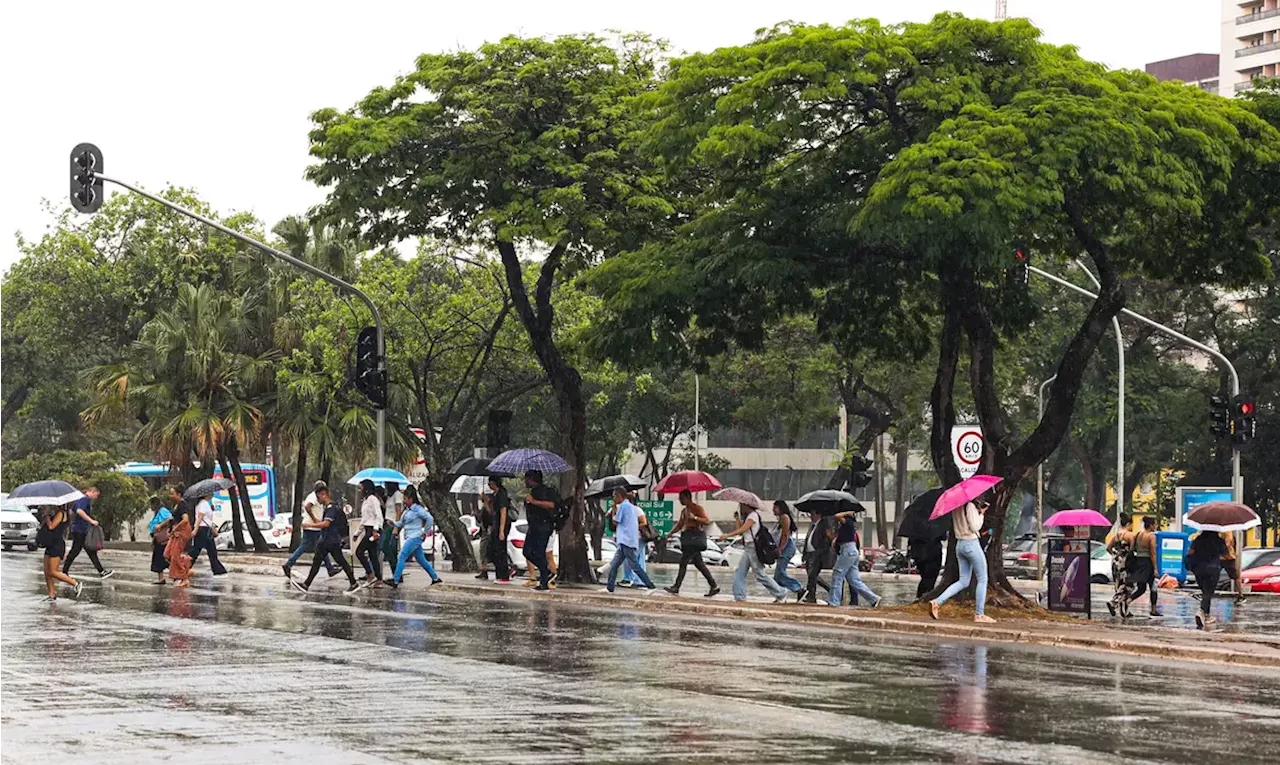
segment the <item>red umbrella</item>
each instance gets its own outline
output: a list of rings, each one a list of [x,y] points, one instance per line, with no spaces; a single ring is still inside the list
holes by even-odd
[[[713,475],[700,471],[679,471],[668,475],[653,488],[658,495],[676,493],[685,490],[696,493],[697,492],[713,491],[721,489],[722,485]]]
[[[931,514],[929,519],[933,520],[947,514],[971,501],[1002,481],[1001,477],[978,474],[947,489],[940,495]]]

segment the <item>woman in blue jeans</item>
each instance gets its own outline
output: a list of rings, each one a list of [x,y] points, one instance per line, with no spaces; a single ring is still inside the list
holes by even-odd
[[[860,557],[856,518],[853,511],[835,514],[832,519],[838,525],[833,545],[836,555],[827,605],[837,607],[841,605],[844,586],[847,582],[851,590],[851,605],[857,605],[859,596],[868,600],[872,609],[880,604],[880,597],[869,588],[861,578],[859,568]]]
[[[800,592],[804,587],[798,580],[788,574],[787,570],[796,551],[796,534],[798,526],[788,504],[781,500],[776,500],[773,505],[773,512],[778,521],[778,528],[775,536],[778,541],[778,556],[775,566],[774,579],[778,584],[794,593]]]
[[[959,568],[959,579],[950,585],[937,599],[930,602],[931,614],[934,619],[940,619],[940,606],[952,597],[966,589],[976,574],[975,609],[974,622],[993,623],[994,619],[985,615],[984,610],[988,579],[986,556],[978,540],[988,502],[976,500],[952,512],[953,533],[956,540],[956,551]]]
[[[411,485],[403,490],[404,504],[409,507],[403,512],[400,520],[393,523],[396,528],[404,530],[405,542],[400,551],[390,586],[397,587],[401,583],[405,567],[411,558],[415,559],[419,564],[431,577],[431,584],[438,584],[442,581],[425,555],[423,548],[424,538],[434,525],[434,518],[420,503],[417,488]]]

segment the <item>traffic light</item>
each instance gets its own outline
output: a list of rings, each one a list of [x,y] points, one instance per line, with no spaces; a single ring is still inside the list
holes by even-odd
[[[869,472],[873,465],[872,461],[862,456],[855,455],[850,458],[850,471],[849,484],[851,488],[855,489],[862,488],[871,483],[872,477]]]
[[[387,381],[384,362],[378,351],[378,337],[376,327],[365,327],[358,335],[356,346],[356,362],[355,387],[366,395],[376,409],[385,409],[387,405]]]
[[[1232,409],[1226,398],[1215,395],[1209,398],[1210,432],[1219,439],[1229,437],[1232,433]]]
[[[1029,248],[1023,245],[1017,245],[1014,250],[1014,264],[1008,271],[1010,281],[1020,286],[1026,287],[1029,282],[1031,253]]]
[[[1243,446],[1256,438],[1256,403],[1252,396],[1242,394],[1234,397],[1232,403],[1231,426],[1231,434],[1233,443]]]
[[[100,207],[104,197],[104,183],[96,174],[103,171],[103,157],[101,151],[91,143],[81,143],[74,148],[70,160],[70,198],[73,208],[82,213],[95,213]]]

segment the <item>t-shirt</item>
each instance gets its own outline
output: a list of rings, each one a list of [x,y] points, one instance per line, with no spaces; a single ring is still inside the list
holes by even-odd
[[[318,522],[321,518],[323,514],[323,508],[320,503],[314,490],[304,500],[301,507],[306,515],[303,520],[304,523],[309,523]]]
[[[494,495],[492,503],[493,505],[491,531],[492,535],[496,537],[501,533],[509,531],[515,519],[515,514],[510,502],[509,497],[505,491],[500,494]],[[499,522],[502,516],[502,508],[506,506],[506,524],[505,528],[499,528]]]
[[[348,535],[348,528],[347,519],[342,507],[336,503],[332,503],[323,510],[322,521],[327,519],[331,523],[321,531],[321,542],[327,546],[340,547],[343,541]]]
[[[761,517],[758,511],[752,510],[744,521],[744,523],[748,520],[752,520],[753,524],[744,534],[744,541],[754,544],[756,535],[763,522]]]
[[[399,505],[403,508],[404,500],[402,492],[398,490],[386,499],[385,506],[385,518],[387,522],[393,522],[397,519],[396,506]]]
[[[71,533],[86,533],[91,525],[88,521],[82,519],[77,511],[83,510],[86,515],[91,515],[91,500],[86,496],[76,501],[71,512],[72,521],[70,529]]]
[[[621,546],[626,546],[637,550],[640,544],[639,537],[639,509],[629,501],[625,500],[618,505],[614,515],[614,519],[617,527],[616,534],[616,543]]]
[[[208,500],[203,498],[198,501],[195,507],[194,513],[197,520],[198,527],[214,528],[214,524],[213,509]]]
[[[172,518],[172,513],[168,508],[162,507],[155,513],[149,524],[149,533],[154,534],[158,525]]]
[[[835,542],[836,542],[837,549],[841,546],[848,543],[857,543],[858,539],[857,528],[857,522],[855,517],[850,516],[841,523],[837,530]]]
[[[537,506],[526,500],[525,507],[525,514],[529,525],[550,528],[553,524],[551,509]],[[557,503],[559,499],[558,491],[544,484],[540,484],[530,489],[529,499]]]

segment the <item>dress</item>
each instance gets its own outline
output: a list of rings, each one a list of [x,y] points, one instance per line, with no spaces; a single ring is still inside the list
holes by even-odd
[[[187,553],[192,536],[190,520],[183,514],[177,524],[171,527],[170,538],[165,549],[165,556],[168,560],[170,576],[176,580],[184,580],[189,577],[192,564],[192,557]]]

